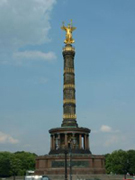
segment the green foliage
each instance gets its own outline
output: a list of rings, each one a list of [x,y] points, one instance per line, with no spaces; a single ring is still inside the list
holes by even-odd
[[[6,177],[20,175],[18,176],[24,175],[26,174],[26,170],[34,170],[35,168],[35,159],[37,155],[36,154],[22,151],[22,152],[11,153],[9,152],[0,152],[0,177]]]
[[[10,159],[12,158],[12,154],[9,152],[1,152],[0,155],[0,176],[3,177],[7,177],[11,175],[10,170],[11,170],[10,163]]]
[[[135,150],[124,151],[122,150],[118,150],[113,152],[112,153],[105,156],[106,160],[105,161],[106,171],[107,173],[120,174],[126,174],[128,172],[131,174],[135,173]]]
[[[129,167],[129,171],[127,171],[131,174],[134,174],[135,172],[135,150],[129,150],[128,152],[127,150],[128,156],[128,162],[130,166]]]
[[[14,156],[13,156],[10,161],[11,173],[14,177],[15,176],[19,175],[19,171],[22,167],[21,160],[17,158]]]
[[[35,159],[37,155],[33,153],[26,152],[22,151],[23,152],[17,152],[15,153],[15,157],[21,160],[21,165],[22,169],[28,170],[31,169],[29,170],[34,170],[35,168]]]

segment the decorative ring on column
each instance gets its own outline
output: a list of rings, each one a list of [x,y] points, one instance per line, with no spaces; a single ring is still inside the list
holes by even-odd
[[[75,85],[73,84],[65,84],[64,87],[64,89],[69,88],[74,88],[75,90]]]
[[[76,119],[76,115],[74,114],[64,114],[63,117],[63,119]]]
[[[64,73],[74,73],[74,69],[72,68],[66,68],[68,69],[64,69]]]
[[[63,104],[67,103],[71,103],[76,104],[76,100],[74,99],[64,99],[63,102]]]

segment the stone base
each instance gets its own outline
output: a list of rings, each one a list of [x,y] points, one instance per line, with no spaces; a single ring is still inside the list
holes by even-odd
[[[72,162],[71,160],[72,168],[72,174],[74,175],[85,174],[83,175],[94,174],[105,174],[104,157],[105,156],[100,155],[82,154],[72,154]],[[41,156],[37,157],[36,162],[36,167],[35,174],[38,175],[48,175],[46,176],[53,175],[64,175],[65,173],[65,155],[63,154],[59,154],[57,155],[49,155]],[[68,173],[69,175],[69,167],[70,157],[71,156],[67,155],[67,159]]]
[[[72,149],[72,154],[91,154],[91,151],[88,149],[86,149],[86,150],[82,148],[83,149]],[[66,151],[63,149],[58,149],[54,150],[50,150],[49,154],[54,154],[55,155],[62,154]],[[67,151],[69,154],[71,150],[69,149],[67,149]]]

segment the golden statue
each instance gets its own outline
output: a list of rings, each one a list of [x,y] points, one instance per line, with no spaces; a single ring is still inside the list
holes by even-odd
[[[73,27],[72,24],[72,19],[70,25],[69,23],[67,27],[64,26],[64,21],[63,23],[63,27],[62,25],[61,29],[66,31],[66,39],[64,41],[65,44],[71,44],[75,42],[73,38],[72,37],[72,30],[73,32],[76,28],[77,27]]]

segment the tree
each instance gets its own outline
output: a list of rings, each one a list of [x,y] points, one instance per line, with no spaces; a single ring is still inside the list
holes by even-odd
[[[11,173],[13,175],[14,179],[15,180],[15,176],[19,175],[19,172],[21,168],[21,161],[17,158],[14,156],[13,156],[10,161]]]
[[[129,168],[128,172],[131,174],[134,174],[135,172],[135,150],[129,150],[128,152],[127,150],[128,158]]]
[[[7,177],[11,175],[10,169],[11,170],[10,164],[10,160],[12,157],[12,153],[8,152],[1,152],[0,155],[0,177]]]
[[[27,169],[28,170],[34,170],[35,168],[35,160],[37,156],[36,154],[28,152],[20,151],[22,152],[17,152],[15,153],[15,157],[21,161],[21,170],[22,170],[24,174],[22,175],[25,175]]]
[[[35,168],[35,160],[37,156],[36,154],[28,152],[21,151],[21,152],[12,153],[8,152],[0,152],[0,177],[5,177],[14,176],[14,180],[15,178],[15,176],[20,175],[25,175],[27,170],[34,170]]]
[[[111,173],[111,172],[115,174],[126,174],[128,172],[129,168],[128,159],[128,155],[126,151],[121,150],[117,150],[117,151],[112,152],[112,154],[108,155],[106,158],[106,165],[105,163],[107,173]]]

